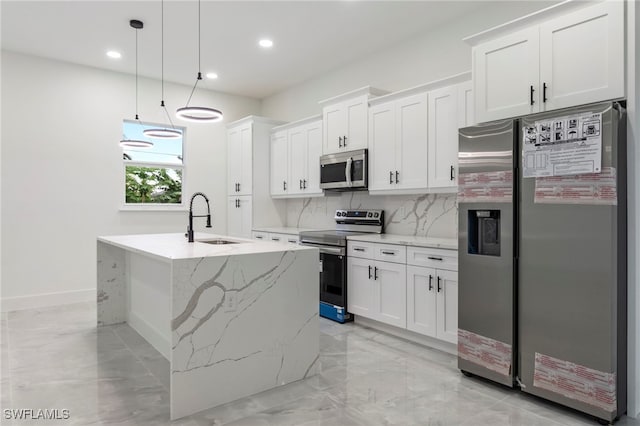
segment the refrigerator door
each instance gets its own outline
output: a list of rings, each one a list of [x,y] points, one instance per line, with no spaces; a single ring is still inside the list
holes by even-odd
[[[513,263],[514,217],[513,154],[514,138],[517,133],[516,124],[512,119],[459,129],[459,230],[458,365],[462,371],[475,374],[509,386],[513,386],[514,372],[514,267]]]
[[[610,102],[531,116],[521,120],[523,133],[534,124],[548,119],[555,125],[552,119],[587,112],[602,113],[602,174],[591,175],[595,183],[601,182],[608,173],[615,172],[617,183],[617,202],[611,195],[599,206],[584,198],[584,193],[570,176],[562,177],[554,190],[556,195],[562,193],[561,199],[545,203],[542,187],[549,179],[525,178],[519,173],[519,221],[520,231],[518,293],[518,317],[519,375],[523,391],[548,399],[609,421],[626,411],[626,187],[624,109]],[[583,200],[574,201],[577,193]],[[536,200],[536,183],[540,190]],[[520,163],[523,156],[517,150]],[[523,141],[518,141],[519,151]]]

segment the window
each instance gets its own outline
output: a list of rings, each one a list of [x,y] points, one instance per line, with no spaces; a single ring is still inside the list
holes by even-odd
[[[123,147],[124,180],[124,208],[136,206],[145,207],[153,206],[160,207],[182,207],[182,191],[184,180],[184,145],[185,127],[175,127],[182,132],[182,137],[173,139],[167,139],[149,138],[143,134],[144,129],[161,127],[170,128],[170,126],[124,120],[123,125],[123,133],[126,139],[153,141],[153,146],[148,148]]]

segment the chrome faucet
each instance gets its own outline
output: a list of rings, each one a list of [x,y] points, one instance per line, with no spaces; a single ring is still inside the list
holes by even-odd
[[[211,218],[209,200],[205,194],[201,192],[197,192],[192,195],[190,202],[189,215],[189,222],[186,235],[190,243],[194,242],[193,219],[195,217],[206,217],[207,221],[206,228],[212,228],[211,222]],[[202,196],[205,200],[207,204],[207,215],[199,215],[193,216],[193,205],[194,199],[198,196]]]

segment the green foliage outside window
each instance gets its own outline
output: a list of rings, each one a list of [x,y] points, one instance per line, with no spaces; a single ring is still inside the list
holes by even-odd
[[[182,191],[182,169],[150,167],[126,166],[126,203],[146,203],[169,204],[180,204]]]

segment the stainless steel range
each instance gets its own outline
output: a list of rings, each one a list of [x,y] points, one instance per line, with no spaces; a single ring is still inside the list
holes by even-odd
[[[320,315],[338,322],[344,323],[353,319],[352,315],[347,312],[347,236],[371,233],[382,233],[384,226],[384,210],[337,210],[334,217],[336,224],[336,230],[309,231],[300,233],[300,240],[302,245],[317,247],[320,252],[320,270],[319,279],[320,301]]]

